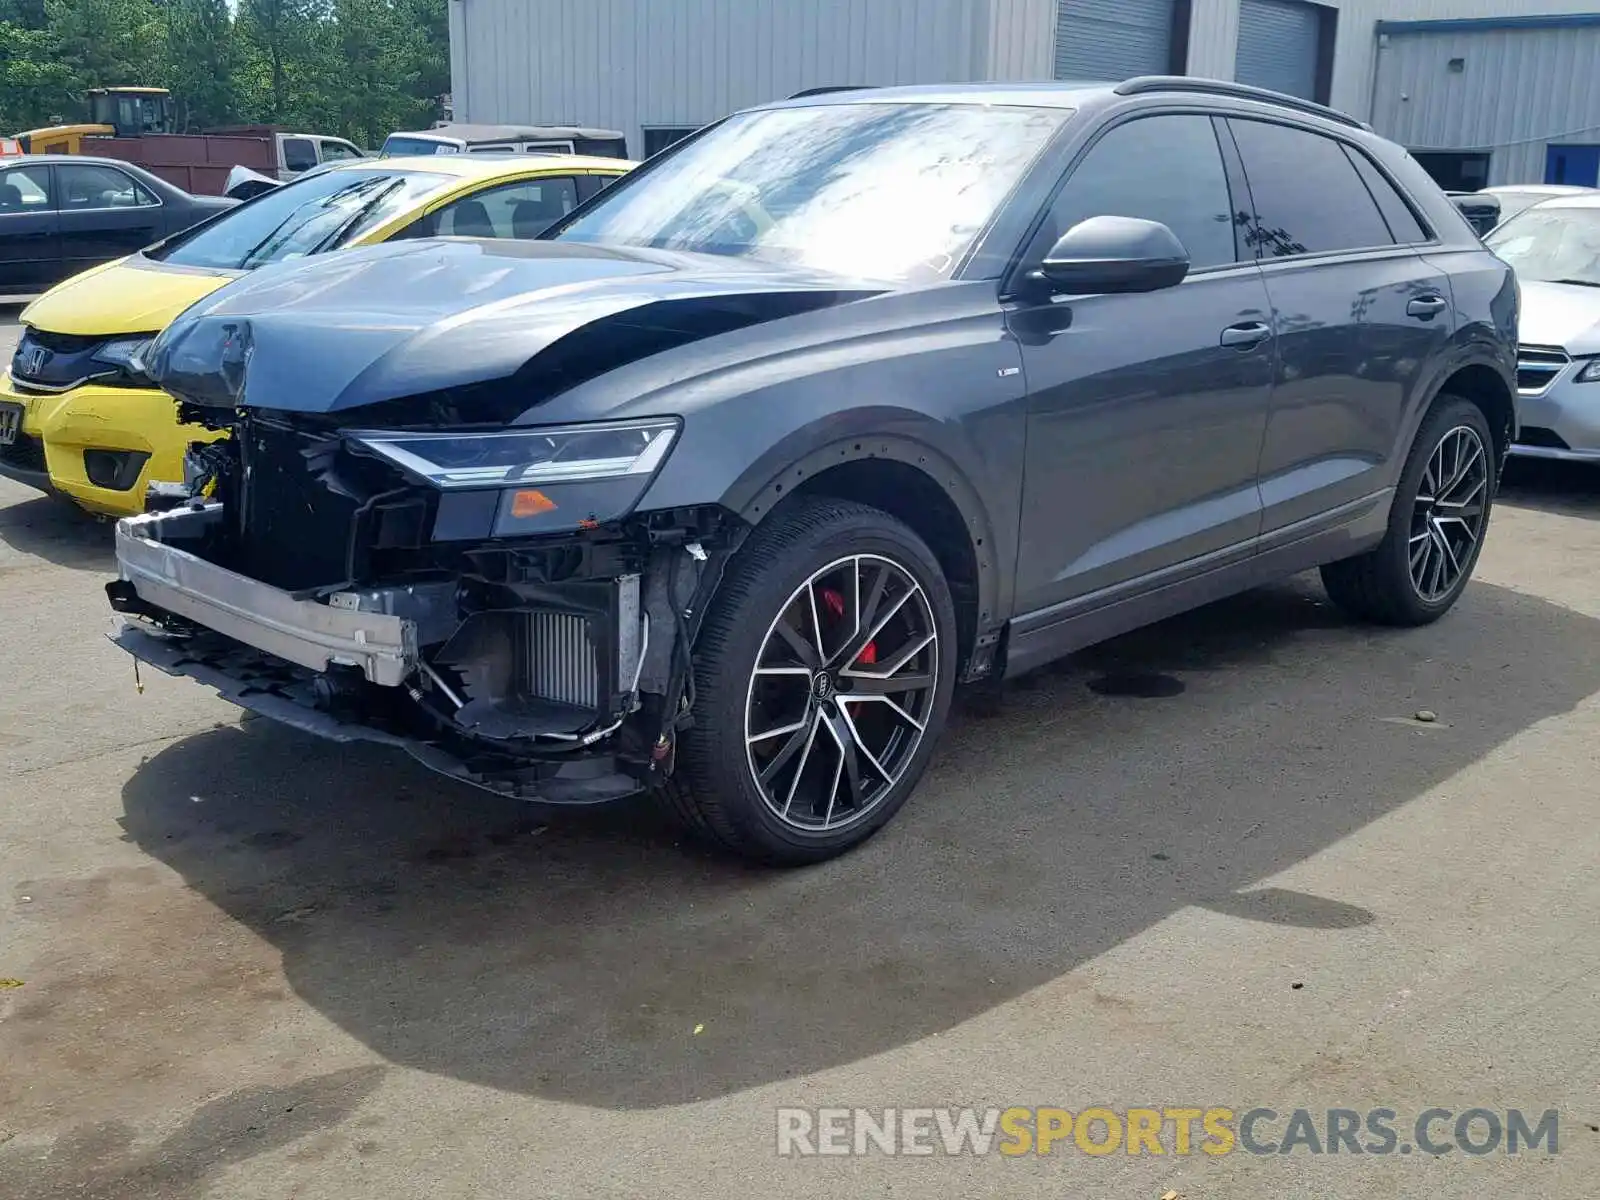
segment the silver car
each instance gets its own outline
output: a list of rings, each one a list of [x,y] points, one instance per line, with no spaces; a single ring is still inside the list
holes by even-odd
[[[1498,223],[1503,223],[1535,204],[1551,199],[1575,196],[1591,196],[1600,195],[1595,188],[1558,184],[1523,184],[1519,185],[1500,185],[1481,189],[1477,194],[1491,196],[1500,204]]]
[[[1522,294],[1517,380],[1522,429],[1510,452],[1524,456],[1600,463],[1600,193],[1547,200],[1526,209],[1488,234],[1485,244],[1516,271]]]

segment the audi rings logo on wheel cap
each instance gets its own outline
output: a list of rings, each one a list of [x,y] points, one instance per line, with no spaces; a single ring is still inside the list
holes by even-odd
[[[833,679],[827,673],[818,673],[814,679],[813,684],[813,694],[818,701],[826,701],[834,695],[835,687]]]

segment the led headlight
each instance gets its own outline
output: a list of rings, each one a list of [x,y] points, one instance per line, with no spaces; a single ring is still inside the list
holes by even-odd
[[[113,339],[102,344],[94,353],[93,360],[97,363],[117,368],[128,382],[150,386],[142,356],[151,344],[154,335],[147,334]]]
[[[1600,358],[1594,358],[1587,363],[1575,377],[1576,382],[1595,382],[1600,381]]]
[[[632,479],[642,488],[664,460],[679,430],[675,418],[623,422],[456,433],[360,432],[349,434],[350,441],[385,459],[420,480],[443,490],[519,487]]]

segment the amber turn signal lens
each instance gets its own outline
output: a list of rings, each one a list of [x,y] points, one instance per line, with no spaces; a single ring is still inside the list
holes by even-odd
[[[532,517],[554,510],[558,505],[538,489],[524,489],[514,493],[512,505],[512,516],[520,518]]]

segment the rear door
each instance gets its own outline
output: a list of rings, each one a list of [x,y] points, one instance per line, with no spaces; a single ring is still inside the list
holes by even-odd
[[[1279,352],[1260,467],[1265,535],[1292,529],[1308,533],[1346,519],[1392,484],[1401,464],[1394,461],[1406,417],[1428,384],[1425,372],[1444,350],[1454,330],[1449,280],[1419,252],[1430,236],[1396,187],[1358,144],[1287,122],[1231,118],[1229,124],[1242,159],[1254,208],[1246,237],[1258,254],[1271,304]]]
[[[61,278],[60,221],[55,207],[53,173],[47,164],[17,165],[0,171],[0,295],[38,293]]]
[[[112,166],[96,163],[58,163],[55,168],[57,205],[60,215],[61,277],[70,276],[99,263],[131,254],[162,238],[166,219],[160,199],[126,172]]]

